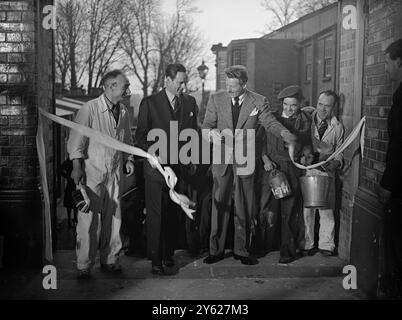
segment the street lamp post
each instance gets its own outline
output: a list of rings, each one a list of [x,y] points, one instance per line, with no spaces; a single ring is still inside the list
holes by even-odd
[[[204,97],[205,91],[205,87],[204,85],[206,76],[208,72],[209,68],[205,65],[204,60],[202,60],[202,64],[198,67],[197,68],[200,77],[202,81],[202,93],[200,111],[203,112],[204,112],[205,106],[205,95]]]

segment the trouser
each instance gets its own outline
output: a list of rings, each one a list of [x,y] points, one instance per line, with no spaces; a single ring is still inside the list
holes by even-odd
[[[271,195],[271,207],[274,208],[278,205],[281,218],[281,237],[280,254],[281,258],[294,258],[297,256],[297,252],[303,248],[304,244],[304,223],[302,213],[302,197],[299,179],[301,171],[292,164],[292,162],[285,160],[275,161],[278,166],[278,169],[284,173],[291,188],[291,195],[281,199],[276,199]]]
[[[384,227],[383,232],[384,236],[384,276],[381,280],[381,284],[382,290],[386,293],[387,297],[401,299],[402,297],[402,218],[402,198],[398,197],[392,197],[390,203],[389,210],[385,213],[384,220]]]
[[[316,210],[318,210],[320,218],[319,239],[318,248],[324,250],[334,251],[335,247],[334,241],[335,227],[334,215],[332,209],[326,209],[304,208],[303,212],[304,216],[305,228],[305,249],[308,250],[312,249],[314,246],[314,238],[315,216]]]
[[[335,235],[335,223],[334,212],[336,205],[336,176],[334,173],[330,173],[331,181],[329,185],[328,198],[328,202],[329,204],[328,208],[319,209],[315,208],[304,208],[303,210],[305,229],[305,243],[304,250],[311,250],[314,246],[315,215],[317,209],[319,211],[320,223],[319,234],[319,238],[318,245],[319,249],[325,250],[334,251],[335,247],[334,239]]]
[[[146,215],[147,241],[147,249],[148,257],[152,262],[153,265],[161,265],[162,259],[171,258],[174,254],[174,250],[177,239],[177,233],[178,217],[177,217],[179,206],[174,203],[169,197],[168,188],[162,179],[154,179],[146,175],[145,177]]]
[[[86,189],[91,202],[89,213],[78,211],[77,238],[76,246],[77,262],[77,268],[80,270],[90,268],[94,265],[98,247],[100,251],[100,264],[113,264],[118,262],[118,255],[122,246],[120,233],[121,221],[121,211],[119,197],[119,184],[120,180],[118,174],[111,174],[105,180],[101,182],[93,180],[93,179],[87,170],[87,184]]]
[[[210,190],[202,192],[199,198],[199,203],[201,207],[200,210],[200,221],[199,225],[200,241],[201,250],[209,250],[209,242],[211,227],[210,228],[211,222],[211,210],[212,194]]]
[[[254,205],[254,175],[246,177],[235,176],[231,165],[224,176],[214,176],[212,199],[211,231],[210,238],[210,255],[223,255],[224,253],[226,239],[230,217],[230,212],[232,200],[233,189],[234,187],[234,253],[245,257],[249,256],[249,252],[252,234]]]
[[[271,191],[271,187],[269,185],[269,173],[262,168],[259,168],[258,174],[256,180],[256,191],[255,189],[257,200],[256,204],[257,206],[257,222],[256,235],[253,241],[254,242],[253,246],[256,251],[262,250],[266,252],[270,252],[279,249],[279,238],[280,224],[278,218],[280,217],[279,212],[279,201],[275,201],[274,197]]]

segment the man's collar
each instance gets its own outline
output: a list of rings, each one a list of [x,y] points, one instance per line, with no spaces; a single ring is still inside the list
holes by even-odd
[[[177,96],[173,94],[166,89],[168,88],[164,88],[166,94],[170,103],[173,103],[173,99]]]
[[[114,105],[106,96],[107,95],[103,94],[100,96],[101,104],[101,112],[105,112],[109,110],[111,111]],[[120,105],[120,102],[116,103],[116,104]]]
[[[337,124],[338,123],[338,119],[334,116],[333,115],[330,119],[326,119],[328,125],[333,126]],[[322,119],[319,117],[317,112],[315,112],[315,123],[318,128],[324,120],[320,120]]]
[[[243,102],[246,94],[246,89],[240,96],[238,96],[239,100],[239,104],[240,106]],[[233,104],[235,103],[235,98],[233,98],[231,99]]]

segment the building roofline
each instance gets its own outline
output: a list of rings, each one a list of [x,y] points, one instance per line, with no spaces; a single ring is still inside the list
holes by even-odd
[[[265,35],[264,35],[260,38],[264,39],[269,38],[269,37],[274,35],[291,27],[296,24],[308,19],[313,16],[317,14],[319,14],[326,11],[338,6],[338,1],[336,1],[336,2],[312,12],[309,13],[290,23]]]

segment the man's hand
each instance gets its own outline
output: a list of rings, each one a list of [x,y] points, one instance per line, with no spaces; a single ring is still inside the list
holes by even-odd
[[[191,162],[188,166],[188,173],[190,176],[194,176],[197,170],[197,165],[196,165],[192,163]]]
[[[209,141],[215,144],[221,144],[222,138],[222,136],[219,130],[217,129],[212,129],[209,133]]]
[[[268,156],[264,154],[262,157],[264,165],[265,172],[266,170],[267,172],[273,170],[275,167],[276,169],[276,164],[272,161],[270,160]]]
[[[337,160],[332,160],[322,165],[325,171],[329,172],[333,172],[340,167],[341,163]]]
[[[127,177],[131,176],[134,172],[134,164],[131,160],[127,160],[125,163],[126,175]]]
[[[80,183],[84,184],[85,186],[85,172],[82,167],[81,162],[83,160],[79,159],[73,159],[73,169],[71,174],[71,178],[73,179],[75,184],[77,185]]]
[[[291,131],[286,130],[282,130],[280,134],[284,142],[288,144],[289,145],[295,145],[297,141],[297,137],[293,134],[289,132]]]
[[[391,192],[390,191],[386,189],[381,186],[379,186],[378,189],[378,195],[380,203],[384,205],[388,204],[390,200],[391,194]]]

